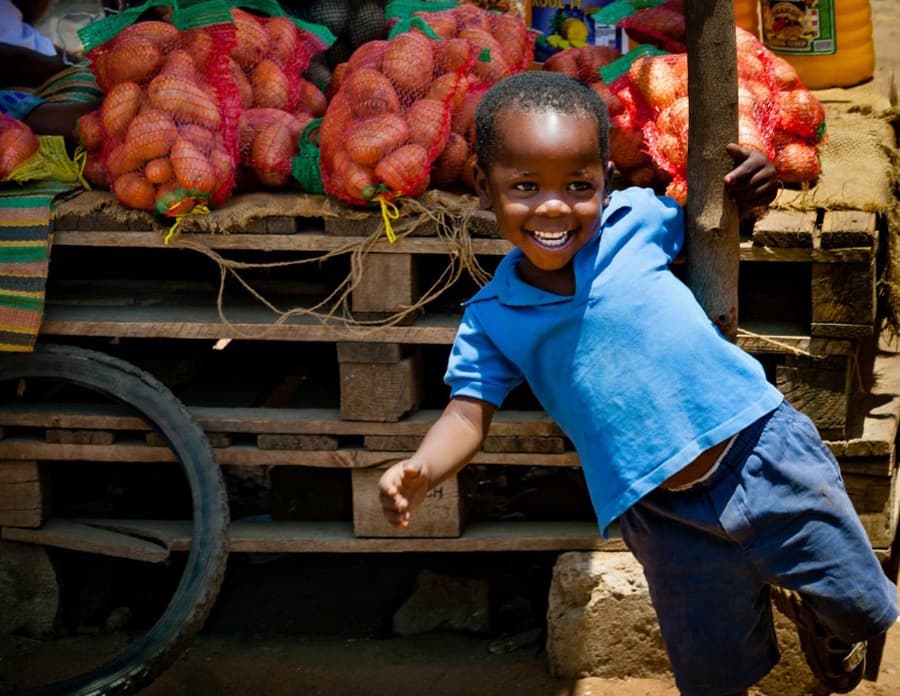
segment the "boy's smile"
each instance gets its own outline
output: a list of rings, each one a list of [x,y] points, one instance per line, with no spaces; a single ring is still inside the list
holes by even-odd
[[[476,187],[483,205],[494,209],[502,235],[526,255],[518,270],[525,281],[538,287],[561,294],[573,294],[574,284],[571,261],[575,254],[593,235],[597,228],[608,181],[608,167],[600,155],[598,125],[594,119],[555,112],[523,112],[510,109],[498,115],[497,135],[498,143],[496,160],[485,168],[479,166],[476,173]]]

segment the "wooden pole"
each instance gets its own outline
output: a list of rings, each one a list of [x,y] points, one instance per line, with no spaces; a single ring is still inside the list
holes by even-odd
[[[689,125],[688,156],[688,193],[686,211],[686,282],[710,317],[731,341],[737,340],[737,288],[739,261],[739,233],[737,208],[724,191],[723,177],[734,166],[724,147],[730,142],[738,142],[736,41],[733,6],[731,0],[685,0],[685,10],[688,71]]]

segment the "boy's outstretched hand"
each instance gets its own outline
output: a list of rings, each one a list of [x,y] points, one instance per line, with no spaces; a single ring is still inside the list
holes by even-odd
[[[427,474],[422,467],[411,459],[407,459],[394,464],[386,470],[379,480],[379,495],[384,514],[389,523],[398,527],[406,527],[409,523],[410,513],[423,502],[429,487],[429,482]]]
[[[736,144],[732,143],[726,146],[726,151],[734,160],[735,166],[724,178],[725,188],[737,205],[741,214],[761,206],[766,206],[773,201],[781,185],[775,167],[765,155],[757,151],[743,148]]]

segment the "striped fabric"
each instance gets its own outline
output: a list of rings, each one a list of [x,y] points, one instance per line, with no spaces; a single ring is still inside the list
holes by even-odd
[[[55,197],[74,189],[71,185],[57,182],[35,182],[26,186],[0,190],[0,351],[27,352],[33,350],[43,316],[45,287],[48,270],[50,246],[50,223]]]
[[[76,65],[63,69],[32,92],[47,102],[89,102],[102,98],[102,93],[97,84],[94,76],[87,65]]]
[[[38,106],[45,103],[86,103],[101,99],[103,95],[97,84],[94,76],[87,65],[76,65],[61,70],[37,88],[27,88],[23,87],[0,90],[0,112],[22,121]]]

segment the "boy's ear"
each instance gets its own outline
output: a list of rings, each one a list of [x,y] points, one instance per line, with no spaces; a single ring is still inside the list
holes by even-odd
[[[492,209],[492,204],[488,184],[487,175],[480,165],[476,160],[473,166],[473,177],[475,189],[479,199],[480,206],[484,209]]]

